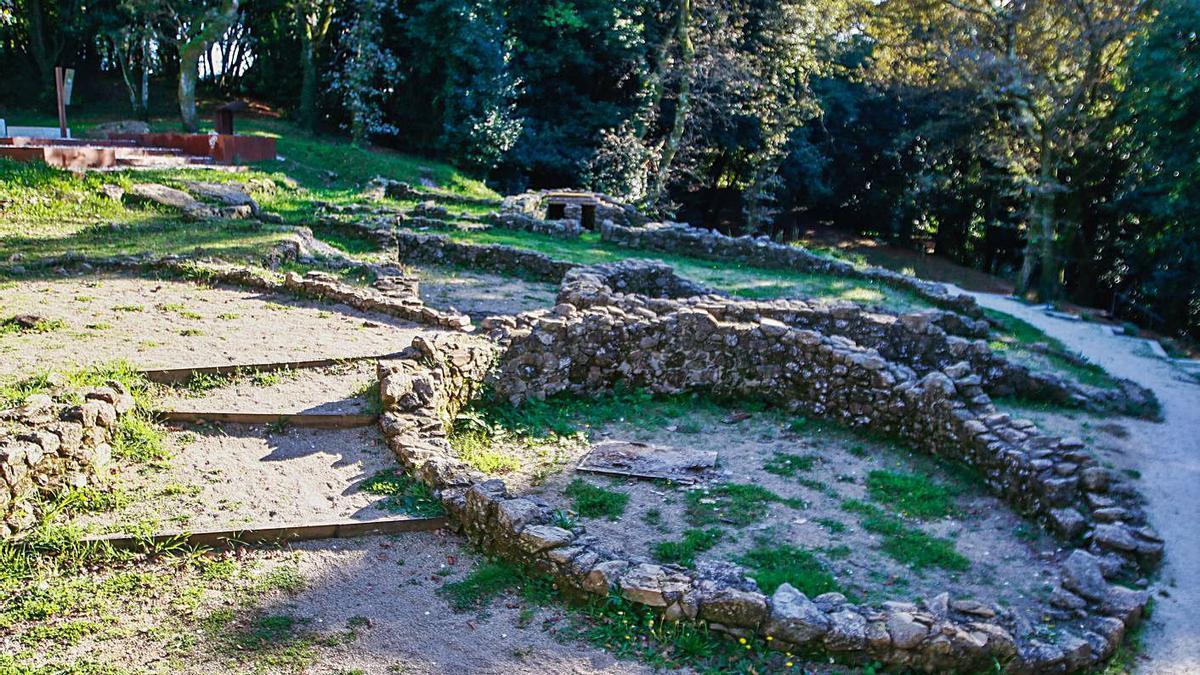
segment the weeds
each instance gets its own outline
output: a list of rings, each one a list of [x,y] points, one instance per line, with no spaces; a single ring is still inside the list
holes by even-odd
[[[935,482],[929,477],[916,474],[879,470],[869,472],[866,482],[868,493],[873,499],[887,505],[903,515],[925,519],[940,518],[953,514],[955,510],[952,490],[945,485]]]
[[[595,486],[576,477],[566,488],[565,495],[573,499],[573,510],[583,517],[588,518],[599,518],[604,517],[614,521],[619,519],[624,513],[629,500],[628,494]]]
[[[382,470],[363,482],[361,489],[366,493],[388,497],[378,505],[388,511],[405,513],[421,517],[437,517],[445,514],[440,501],[433,494],[425,484],[415,479],[391,470]]]
[[[807,507],[806,503],[798,499],[786,499],[758,485],[748,484],[725,483],[706,489],[689,491],[686,495],[686,517],[691,524],[699,526],[717,523],[726,523],[739,526],[747,525],[760,520],[765,516],[771,503],[780,503],[793,508],[801,509]]]
[[[723,533],[718,527],[706,529],[691,529],[684,531],[681,541],[670,541],[657,543],[652,550],[655,559],[660,562],[682,565],[689,568],[694,566],[696,554],[710,550],[721,540]]]
[[[737,558],[737,562],[745,566],[765,594],[772,594],[782,583],[788,583],[809,597],[840,590],[835,580],[818,558],[810,552],[788,545],[769,545],[762,543]]]
[[[874,505],[855,500],[848,500],[842,503],[842,508],[860,516],[860,524],[867,531],[882,536],[881,548],[887,555],[915,570],[919,570],[934,567],[952,571],[964,571],[970,566],[969,560],[956,551],[952,540],[930,536],[915,526],[909,525],[899,518],[887,514]]]

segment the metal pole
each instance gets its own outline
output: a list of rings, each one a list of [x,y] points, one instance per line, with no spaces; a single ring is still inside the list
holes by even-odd
[[[55,76],[57,95],[58,110],[60,129],[60,137],[64,139],[67,138],[67,131],[66,114],[64,84],[64,69],[61,67],[55,67]]]

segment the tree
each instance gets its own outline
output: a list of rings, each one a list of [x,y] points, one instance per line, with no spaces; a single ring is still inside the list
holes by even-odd
[[[315,130],[317,119],[316,105],[318,82],[317,61],[318,53],[327,39],[336,11],[336,0],[292,0],[292,10],[294,14],[301,46],[300,58],[302,75],[301,91],[297,116],[302,126],[310,131]]]
[[[177,48],[179,60],[179,74],[177,91],[183,130],[195,133],[199,128],[196,107],[196,91],[200,60],[212,43],[233,25],[238,16],[239,0],[190,0],[185,3],[166,0],[160,8],[170,30],[163,37]]]
[[[352,14],[344,25],[342,44],[344,58],[342,66],[335,74],[331,87],[340,95],[350,118],[349,123],[352,140],[356,145],[366,145],[373,134],[394,133],[398,130],[385,119],[381,106],[383,97],[392,91],[394,86],[390,81],[397,72],[397,62],[392,52],[384,46],[382,22],[390,4],[385,0],[355,0]]]
[[[148,113],[149,99],[149,86],[153,47],[158,32],[154,24],[155,14],[154,0],[123,0],[100,20],[100,36],[107,45],[111,56],[118,63],[129,98],[131,109],[135,116],[145,118]]]
[[[1132,34],[1140,22],[1142,0],[888,0],[880,4],[868,31],[880,42],[874,57],[876,74],[928,88],[963,88],[994,111],[995,125],[982,129],[995,162],[1008,170],[1023,187],[1027,199],[1026,248],[1017,290],[1050,300],[1058,294],[1061,282],[1056,240],[1067,225],[1061,222],[1059,198],[1073,188],[1060,178],[1065,165],[1093,140],[1092,131],[1114,108],[1117,67]]]
[[[1132,46],[1123,100],[1127,133],[1119,147],[1132,160],[1116,205],[1122,217],[1122,261],[1113,268],[1111,283],[1124,291],[1120,305],[1139,319],[1162,325],[1163,329],[1189,332],[1194,337],[1200,337],[1200,161],[1200,34],[1200,6],[1190,0],[1166,0],[1157,5],[1157,15]]]
[[[441,123],[435,146],[452,160],[474,169],[491,170],[515,143],[523,124],[515,107],[520,87],[511,69],[512,43],[506,34],[507,24],[499,3],[481,0],[418,0],[406,22],[406,31],[412,41],[412,78],[430,87],[432,117]]]

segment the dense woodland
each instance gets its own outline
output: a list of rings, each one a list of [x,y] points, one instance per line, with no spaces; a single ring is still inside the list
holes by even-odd
[[[121,105],[130,117],[177,113],[184,129],[198,126],[196,98],[248,97],[267,103],[304,127],[444,159],[474,171],[502,191],[581,185],[626,197],[665,217],[733,232],[767,233],[788,240],[815,226],[828,226],[924,250],[1011,279],[1029,296],[1116,309],[1118,314],[1162,331],[1200,336],[1200,5],[1184,0],[491,0],[0,0],[0,108],[53,110],[53,66],[76,67],[78,106]]]

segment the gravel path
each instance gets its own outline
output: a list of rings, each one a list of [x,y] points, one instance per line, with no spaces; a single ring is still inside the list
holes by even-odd
[[[1141,486],[1151,521],[1166,541],[1166,557],[1144,653],[1138,672],[1156,675],[1186,675],[1200,672],[1200,536],[1200,413],[1200,386],[1167,361],[1153,357],[1140,341],[1111,334],[1107,328],[1097,324],[1057,319],[1004,296],[973,293],[982,306],[1007,313],[1029,322],[1117,376],[1127,378],[1154,390],[1163,406],[1164,424],[1124,418],[1121,423],[1130,430],[1131,462],[1142,474]]]

